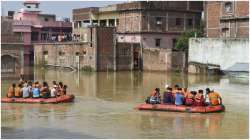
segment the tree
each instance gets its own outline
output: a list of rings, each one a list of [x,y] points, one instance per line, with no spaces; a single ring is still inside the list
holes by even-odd
[[[182,51],[186,51],[188,50],[189,38],[194,37],[202,37],[203,34],[201,30],[190,30],[192,31],[187,31],[183,32],[179,38],[177,38],[177,41],[175,45],[175,50]]]

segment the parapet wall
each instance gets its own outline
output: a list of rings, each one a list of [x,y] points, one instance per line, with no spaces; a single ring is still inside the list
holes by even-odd
[[[191,38],[189,41],[189,47],[188,62],[194,62],[204,64],[208,64],[219,65],[221,70],[225,70],[230,67],[236,63],[249,63],[249,39],[247,38]]]

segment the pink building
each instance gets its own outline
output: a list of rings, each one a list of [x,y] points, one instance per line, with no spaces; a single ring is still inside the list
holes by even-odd
[[[32,44],[34,43],[49,42],[54,42],[71,41],[72,23],[68,20],[60,21],[56,21],[56,16],[52,14],[42,14],[39,8],[39,4],[41,4],[37,1],[26,1],[22,4],[24,4],[24,8],[20,9],[20,11],[19,11],[13,15],[13,32],[20,35],[23,41],[24,47],[24,62],[28,65],[32,64],[33,58],[33,49]]]

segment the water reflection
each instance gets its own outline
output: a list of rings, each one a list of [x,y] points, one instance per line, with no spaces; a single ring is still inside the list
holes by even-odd
[[[100,72],[96,73],[76,72],[67,72],[60,70],[34,69],[34,81],[46,81],[51,85],[52,80],[63,81],[68,87],[68,93],[75,94],[76,98],[74,103],[66,104],[2,104],[2,127],[9,128],[3,131],[5,138],[10,138],[11,134],[20,133],[23,137],[30,138],[34,138],[34,135],[30,136],[29,132],[19,132],[23,129],[28,131],[34,129],[35,133],[40,130],[48,135],[43,138],[58,138],[56,134],[61,135],[62,139],[69,137],[61,134],[62,130],[66,134],[70,132],[70,136],[78,138],[178,138],[248,138],[248,103],[249,105],[248,96],[248,85],[239,83],[231,83],[227,77],[191,75],[180,74],[176,73],[126,72]],[[164,88],[165,84],[173,85],[178,84],[182,86],[186,86],[190,89],[197,89],[209,87],[221,93],[227,111],[223,113],[205,114],[195,114],[172,112],[161,112],[139,111],[133,109],[137,104],[143,102],[145,97],[156,87]],[[13,81],[11,80],[2,80],[2,96],[4,96],[8,87]],[[46,129],[53,131],[56,135],[51,135]]]

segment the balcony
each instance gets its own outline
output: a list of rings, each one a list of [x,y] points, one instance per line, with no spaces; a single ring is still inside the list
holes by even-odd
[[[22,37],[21,36],[11,35],[6,35],[2,34],[1,37],[1,44],[22,44],[24,42]]]
[[[57,21],[39,21],[34,24],[41,25],[43,27],[53,27],[68,28],[72,28],[72,23],[71,22]]]

